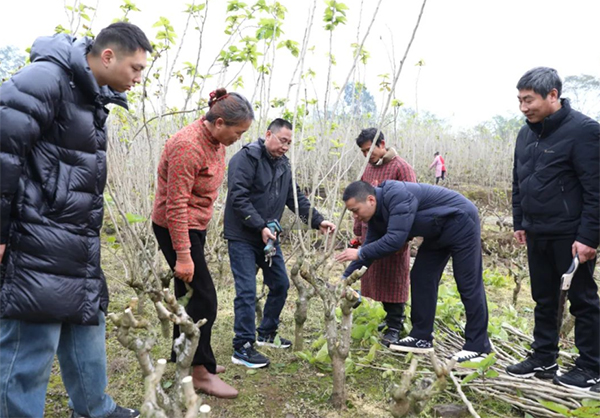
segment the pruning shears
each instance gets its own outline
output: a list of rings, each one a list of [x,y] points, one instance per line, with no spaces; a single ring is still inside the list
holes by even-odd
[[[272,258],[276,253],[276,247],[275,245],[278,239],[279,235],[283,230],[281,226],[277,220],[271,220],[267,222],[266,227],[270,229],[271,233],[277,237],[275,240],[269,238],[265,247],[264,246],[265,262],[269,263],[270,268],[272,264]]]
[[[558,312],[558,316],[557,320],[558,330],[560,332],[562,326],[565,307],[568,294],[571,284],[573,278],[578,268],[580,263],[579,259],[578,254],[576,254],[568,270],[562,275],[561,280],[559,301]]]

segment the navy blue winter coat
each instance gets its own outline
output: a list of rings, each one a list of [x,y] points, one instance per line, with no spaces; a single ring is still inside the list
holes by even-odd
[[[0,161],[1,209],[0,242],[7,245],[7,251],[3,259],[0,295],[0,316],[35,322],[66,322],[78,324],[98,324],[100,310],[106,311],[108,304],[108,291],[100,263],[100,232],[103,216],[103,192],[107,176],[105,123],[108,113],[105,105],[110,102],[126,107],[126,96],[115,93],[107,87],[99,87],[87,63],[86,56],[93,43],[88,37],[78,40],[63,34],[36,39],[31,50],[31,62],[0,87]]]
[[[269,156],[266,150],[263,138],[246,145],[230,159],[228,170],[228,192],[224,220],[224,238],[230,240],[244,241],[256,245],[263,245],[261,232],[269,220],[280,220],[286,206],[291,210],[295,211],[292,176],[289,160],[286,156],[276,159]],[[296,185],[299,213],[302,220],[306,223],[312,210],[311,226],[317,230],[324,218],[315,208],[311,209],[310,202]]]
[[[366,239],[360,250],[360,259],[352,262],[342,276],[347,277],[355,270],[363,266],[368,266],[374,261],[394,253],[402,248],[407,241],[418,236],[430,242],[430,246],[442,248],[452,246],[454,237],[444,237],[442,243],[441,238],[445,222],[460,214],[466,213],[473,219],[474,225],[479,226],[478,212],[474,204],[457,192],[441,187],[425,184],[387,180],[375,188],[376,198],[376,212],[369,221]]]
[[[593,248],[598,247],[600,239],[600,124],[579,112],[571,108],[568,100],[561,99],[562,108],[539,123],[528,123],[522,127],[516,141],[513,175],[513,221],[515,230],[524,230],[535,236],[549,238],[573,238],[582,243]]]

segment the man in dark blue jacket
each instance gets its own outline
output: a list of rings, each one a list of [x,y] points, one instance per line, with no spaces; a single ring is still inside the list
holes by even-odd
[[[344,192],[343,200],[356,221],[368,222],[367,238],[360,249],[347,249],[335,257],[339,261],[352,261],[345,271],[344,277],[348,277],[353,271],[400,250],[409,239],[419,236],[424,238],[411,271],[411,320],[413,328],[407,337],[389,346],[392,350],[421,353],[433,351],[433,332],[439,283],[444,269],[451,256],[453,261],[453,273],[466,313],[465,342],[462,350],[453,356],[458,361],[481,361],[491,349],[487,333],[488,315],[482,272],[482,260],[478,211],[472,202],[456,192],[437,186],[388,180],[376,188],[365,182],[359,181],[350,184]]]
[[[108,291],[100,263],[100,231],[103,215],[103,191],[106,180],[106,104],[113,103],[126,107],[126,97],[123,93],[140,81],[151,46],[143,32],[132,24],[120,22],[103,29],[94,41],[89,38],[76,39],[66,34],[37,38],[31,49],[31,62],[0,87],[0,258],[2,265],[0,300],[0,417],[43,417],[46,390],[55,354],[58,355],[62,377],[74,410],[73,417],[84,416],[122,418],[139,416],[138,411],[120,407],[106,393],[105,314],[108,307]]]
[[[269,125],[265,138],[247,145],[232,157],[228,169],[228,191],[224,222],[224,235],[228,242],[231,269],[235,279],[236,297],[234,303],[235,318],[232,362],[252,368],[266,367],[270,360],[254,349],[254,344],[286,348],[292,345],[290,341],[277,336],[279,317],[287,297],[289,282],[283,257],[277,238],[266,225],[271,221],[280,222],[285,206],[295,212],[294,187],[297,193],[298,209],[301,220],[324,233],[332,233],[336,225],[326,220],[313,208],[298,186],[293,184],[289,161],[285,155],[292,143],[292,125],[284,119],[276,119]],[[256,281],[257,266],[263,270],[264,282],[269,288],[262,321],[257,331],[255,325]],[[268,262],[265,258],[264,249],[269,239],[274,240],[276,252]]]
[[[519,132],[516,143],[513,176],[513,209],[514,235],[518,243],[527,245],[532,297],[536,301],[533,354],[522,362],[507,367],[507,372],[514,376],[553,379],[555,383],[577,389],[588,390],[600,382],[600,304],[597,286],[593,277],[597,249],[600,239],[599,213],[600,165],[600,125],[595,121],[572,109],[567,99],[561,99],[562,82],[554,69],[539,66],[525,73],[517,84],[520,109],[527,118],[527,123]],[[575,342],[580,354],[573,369],[564,374],[558,373],[557,357],[559,337],[558,320],[560,278],[568,269],[574,257],[578,257],[581,264],[573,278],[568,295],[571,305],[570,310],[575,318]]]

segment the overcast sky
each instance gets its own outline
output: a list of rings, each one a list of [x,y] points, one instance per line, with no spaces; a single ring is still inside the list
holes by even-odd
[[[471,0],[429,0],[418,32],[401,77],[396,96],[413,109],[418,99],[419,110],[426,110],[446,119],[455,127],[472,126],[498,115],[518,114],[515,85],[521,75],[533,66],[550,66],[556,68],[561,76],[589,74],[600,78],[600,0],[513,0],[493,1]],[[379,74],[392,72],[389,55],[393,46],[397,62],[403,54],[421,4],[420,0],[384,0],[366,46],[371,56],[369,64],[359,72],[380,106],[382,99],[378,91]],[[4,2],[0,16],[0,46],[12,44],[24,49],[38,36],[52,34],[57,24],[69,27],[62,0],[23,0]],[[340,85],[345,80],[352,57],[350,44],[356,42],[359,20],[363,34],[374,10],[377,0],[365,0],[360,14],[361,0],[344,0],[350,8],[347,25],[334,32],[334,52],[337,62],[332,78]],[[160,15],[169,18],[180,35],[183,28],[183,8],[190,0],[172,0],[164,2],[153,0],[133,0],[143,13],[132,13],[129,17],[153,38],[156,30],[151,27]],[[327,33],[322,29],[323,0],[318,0],[316,18],[310,45],[316,45],[315,51],[307,58],[307,66],[317,71],[316,92],[324,87],[326,71]],[[225,38],[222,30],[226,0],[210,0],[209,36],[205,38],[206,56],[211,62]],[[301,43],[309,4],[307,0],[280,0],[288,9],[283,39],[291,38]],[[97,16],[93,26],[95,33],[121,14],[118,0],[99,0]],[[272,95],[279,98],[285,94],[294,61],[278,58],[278,73]],[[184,61],[191,58],[197,41],[192,34],[184,50]],[[419,76],[416,64],[420,59],[425,61]],[[94,5],[96,0],[90,0],[85,4]]]

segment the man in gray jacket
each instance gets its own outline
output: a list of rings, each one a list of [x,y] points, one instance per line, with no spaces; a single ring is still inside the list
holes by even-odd
[[[140,416],[138,411],[118,406],[106,392],[105,314],[108,306],[108,290],[100,265],[100,231],[103,215],[103,192],[106,180],[106,104],[113,103],[127,107],[125,92],[140,82],[151,46],[143,32],[131,23],[118,22],[102,30],[94,41],[88,38],[76,39],[66,34],[37,38],[31,49],[31,62],[0,87],[0,259],[2,263],[0,300],[0,418],[44,416],[44,402],[54,356],[58,355],[63,381],[69,396],[74,416],[124,418]]]

